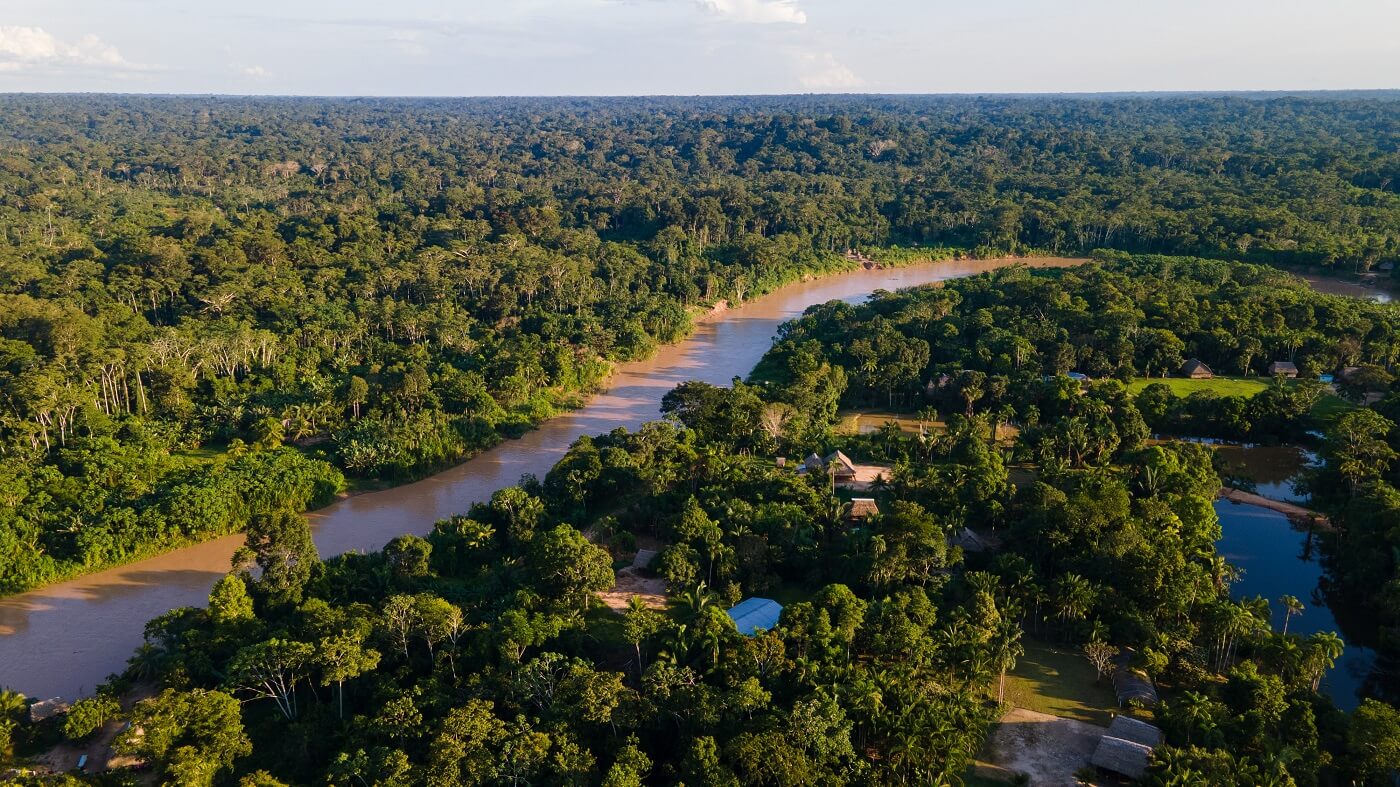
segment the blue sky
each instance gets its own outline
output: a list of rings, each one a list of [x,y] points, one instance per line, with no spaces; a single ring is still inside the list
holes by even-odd
[[[88,91],[343,95],[550,95],[844,92],[1021,92],[1170,90],[1400,88],[1400,0],[824,0],[175,0],[3,0],[0,4],[0,91]]]

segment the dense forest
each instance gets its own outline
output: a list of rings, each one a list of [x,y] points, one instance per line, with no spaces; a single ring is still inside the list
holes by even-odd
[[[346,485],[401,480],[452,463],[571,404],[605,378],[611,361],[642,356],[688,331],[691,308],[720,299],[741,301],[795,277],[854,265],[841,253],[851,246],[888,261],[968,254],[1081,253],[1100,247],[1365,269],[1400,257],[1400,101],[1381,96],[1077,98],[801,97],[750,99],[333,100],[80,96],[0,96],[0,510],[0,592],[11,592],[237,528],[258,513],[323,503]],[[229,486],[231,477],[269,477],[278,481],[248,495]],[[1263,358],[1240,346],[1230,368]],[[1122,359],[1107,349],[1088,361],[1095,368]]]
[[[1335,348],[1355,344],[1361,357],[1387,353],[1390,308],[1313,293],[1269,268],[1194,259],[1108,256],[1091,267],[1054,271],[1016,270],[878,297],[866,305],[825,304],[789,325],[751,381],[723,387],[687,382],[666,396],[667,420],[579,440],[544,479],[529,478],[434,528],[430,537],[399,536],[378,553],[319,559],[304,519],[285,509],[252,517],[245,547],[204,608],[179,609],[151,622],[127,672],[46,730],[18,726],[15,739],[88,738],[114,717],[134,722],[115,742],[169,784],[605,784],[943,784],[963,781],[1002,705],[1007,673],[1047,643],[1079,650],[1103,675],[1119,657],[1161,687],[1161,704],[1124,707],[1166,733],[1142,781],[1156,785],[1386,784],[1400,763],[1400,711],[1373,699],[1346,715],[1318,687],[1343,648],[1336,634],[1293,635],[1273,627],[1269,599],[1234,597],[1235,569],[1215,550],[1221,527],[1211,505],[1221,483],[1206,445],[1147,439],[1157,391],[1130,396],[1122,380],[1193,352],[1221,365],[1240,361],[1239,349],[1211,344],[1218,330],[1276,351],[1275,334],[1298,332],[1294,357],[1318,370],[1349,362]],[[1358,491],[1375,479],[1350,476],[1370,455],[1348,438],[1377,413],[1356,407],[1325,424],[1293,398],[1316,398],[1305,385],[1279,385],[1243,412],[1281,434],[1327,428],[1327,457]],[[829,475],[774,458],[835,450],[891,469],[871,490],[879,510],[860,515]],[[832,428],[839,403],[874,399],[919,412],[927,428],[847,435]],[[665,602],[609,608],[598,600],[645,547],[657,553],[643,570],[659,582]],[[772,629],[740,633],[725,608],[754,594],[784,600]],[[880,386],[866,376],[872,351],[882,366],[910,368],[909,382]],[[999,548],[963,548],[966,528],[997,537]],[[1062,373],[1098,364],[1109,373],[1084,381]],[[132,706],[121,699],[133,686],[150,697]],[[102,778],[117,785],[140,776],[118,771]]]
[[[1134,430],[1273,442],[1300,438],[1320,425],[1307,417],[1325,394],[1317,379],[1348,368],[1351,381],[1387,388],[1400,350],[1400,317],[1391,305],[1319,294],[1292,275],[1265,267],[1199,259],[1100,252],[1095,255],[1103,264],[1054,272],[1009,271],[896,294],[880,294],[860,307],[838,302],[815,308],[782,328],[775,348],[758,369],[758,380],[788,385],[818,364],[835,365],[847,371],[849,384],[839,404],[917,409],[931,406],[943,412],[987,412],[994,420],[1019,418],[1034,426],[1042,413],[1026,398],[1042,387],[1060,388],[1062,398],[1078,384],[1065,374],[1129,381],[1179,376],[1188,359],[1202,361],[1219,374],[1266,377],[1273,361],[1294,362],[1303,379],[1275,386],[1251,398],[1221,397],[1206,389],[1178,398],[1163,384],[1150,384],[1134,398]],[[1075,446],[1059,446],[1063,459],[1113,450],[1113,445],[1086,448],[1082,442],[1103,430],[1105,413],[1085,421]],[[794,400],[797,412],[811,412],[810,402]]]

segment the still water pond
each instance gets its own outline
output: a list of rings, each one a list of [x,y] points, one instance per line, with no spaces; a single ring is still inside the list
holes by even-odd
[[[1231,590],[1236,598],[1262,596],[1269,601],[1274,614],[1273,628],[1281,631],[1283,624],[1283,609],[1278,597],[1289,594],[1301,599],[1307,610],[1291,619],[1288,632],[1305,636],[1320,631],[1335,631],[1345,640],[1349,639],[1324,599],[1320,585],[1324,575],[1316,539],[1293,524],[1285,515],[1263,507],[1220,500],[1214,506],[1221,521],[1222,537],[1217,547],[1222,556],[1245,572]],[[1253,479],[1258,495],[1287,502],[1306,503],[1306,496],[1293,490],[1293,480],[1316,456],[1295,446],[1221,446],[1216,449],[1228,463],[1232,474]],[[1375,652],[1347,641],[1346,651],[1321,686],[1339,706],[1350,711],[1358,705],[1363,687],[1372,679],[1376,664]]]

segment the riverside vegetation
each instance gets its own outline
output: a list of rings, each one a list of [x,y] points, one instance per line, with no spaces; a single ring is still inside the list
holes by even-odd
[[[1303,331],[1296,357],[1321,369],[1342,362],[1334,347],[1351,339],[1364,357],[1384,353],[1393,316],[1387,307],[1318,294],[1267,268],[1195,259],[1109,256],[1083,269],[1005,272],[877,297],[866,305],[826,304],[788,325],[751,380],[724,387],[688,382],[666,396],[667,420],[579,440],[544,479],[529,478],[434,528],[429,538],[398,537],[377,553],[318,560],[304,520],[289,512],[255,517],[234,571],[216,586],[205,609],[179,609],[153,621],[128,671],[68,715],[67,734],[80,739],[113,715],[137,723],[115,743],[172,783],[304,784],[929,784],[961,780],[998,712],[999,685],[1036,638],[1102,655],[1123,647],[1164,692],[1152,716],[1167,736],[1144,780],[1149,784],[1384,784],[1400,762],[1400,711],[1374,698],[1345,715],[1317,687],[1343,646],[1336,633],[1299,636],[1271,626],[1270,600],[1231,598],[1232,566],[1214,549],[1221,532],[1211,504],[1221,483],[1207,446],[1147,441],[1160,390],[1129,395],[1123,381],[1157,367],[1169,331],[1185,350],[1225,365],[1238,351],[1210,346],[1214,319],[1233,319],[1231,337]],[[1351,475],[1387,456],[1365,433],[1382,415],[1359,407],[1324,425],[1307,405],[1309,388],[1276,387],[1242,404],[1249,428],[1287,434],[1325,427],[1328,462],[1359,491],[1375,480]],[[873,491],[882,513],[856,522],[824,473],[798,474],[772,457],[836,449],[892,469]],[[635,603],[619,616],[596,600],[643,539],[663,545],[652,565],[670,597],[665,610]],[[836,409],[873,400],[947,425],[943,430],[850,435],[831,430]],[[774,630],[742,637],[723,609],[749,594],[785,599]],[[1000,550],[965,553],[948,539],[965,525],[1000,534]],[[127,713],[114,700],[137,680],[159,692]],[[1109,373],[1086,384],[1059,373],[1099,364]],[[1218,302],[1217,316],[1184,322],[1181,309]],[[870,353],[907,376],[868,376]],[[18,727],[19,738],[44,735],[43,728]]]
[[[460,459],[571,404],[606,376],[609,361],[638,357],[688,330],[688,308],[720,299],[739,301],[793,278],[851,266],[838,252],[853,246],[895,263],[947,254],[1081,253],[1102,246],[1362,269],[1395,259],[1400,231],[1400,155],[1389,145],[1400,104],[1387,96],[1046,99],[916,97],[509,100],[335,100],[0,96],[0,226],[0,592],[13,592],[241,527],[249,517],[281,507],[318,506],[345,485],[410,479]],[[247,496],[219,479],[226,474],[278,480]]]
[[[1376,648],[1395,648],[1395,400],[1358,406],[1394,385],[1394,308],[1312,293],[1290,275],[1238,259],[1363,270],[1398,259],[1400,160],[1392,140],[1400,103],[1387,96],[974,99],[907,97],[472,101],[294,100],[13,96],[0,98],[0,218],[0,591],[11,592],[213,534],[246,530],[248,543],[202,609],[178,609],[151,622],[129,669],[57,722],[24,723],[24,698],[0,693],[0,757],[25,756],[60,737],[89,741],[110,720],[133,721],[114,745],[178,784],[882,784],[958,781],[997,717],[1000,679],[1026,652],[1025,635],[1102,653],[1125,647],[1164,690],[1154,718],[1167,734],[1147,779],[1155,784],[1382,784],[1400,765],[1400,714],[1379,695],[1344,715],[1318,689],[1343,641],[1272,630],[1267,599],[1234,599],[1211,502],[1221,481],[1206,447],[1147,441],[1152,432],[1323,442],[1313,495],[1340,525],[1325,537],[1335,593],[1374,616]],[[785,327],[753,378],[725,388],[688,382],[666,397],[666,421],[580,440],[552,471],[376,553],[319,559],[300,512],[347,488],[419,476],[532,425],[599,385],[612,361],[637,357],[686,333],[694,308],[748,297],[798,277],[850,268],[849,246],[890,264],[953,254],[1096,253],[1084,270],[1004,273],[816,309]],[[893,468],[874,492],[883,515],[857,523],[822,476],[799,476],[773,459],[835,449]],[[1295,360],[1303,379],[1245,396],[1177,395],[1160,384],[1129,394],[1127,382],[1173,373],[1188,356],[1235,375],[1258,377],[1272,360]],[[614,614],[595,601],[641,542],[656,539],[669,605]],[[874,404],[947,429],[842,436],[831,429],[838,408]],[[785,601],[774,631],[740,637],[723,609],[754,593]],[[947,540],[965,525],[999,533],[1000,551],[966,555]],[[1318,375],[1355,367],[1338,403],[1323,407]],[[157,695],[126,710],[118,699],[138,683]],[[89,778],[121,784],[145,777],[118,770]]]

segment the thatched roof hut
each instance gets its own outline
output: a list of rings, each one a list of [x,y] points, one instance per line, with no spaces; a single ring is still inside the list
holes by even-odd
[[[880,514],[876,501],[872,498],[853,498],[851,502],[851,506],[847,516],[848,520],[857,521],[862,521]]]
[[[1152,751],[1151,747],[1105,734],[1101,739],[1090,760],[1091,764],[1099,768],[1126,776],[1134,780],[1141,779],[1145,774]]]
[[[823,461],[828,473],[832,475],[838,480],[853,479],[857,473],[854,463],[842,452],[838,450],[827,456]]]
[[[1184,363],[1181,370],[1181,376],[1192,379],[1209,379],[1213,377],[1213,371],[1203,362],[1196,358],[1192,358]]]
[[[1120,664],[1114,671],[1112,677],[1114,687],[1120,707],[1132,700],[1136,700],[1146,706],[1155,706],[1158,701],[1158,695],[1150,678],[1145,674],[1125,664]]]
[[[1281,376],[1289,378],[1296,378],[1299,373],[1298,367],[1293,362],[1285,361],[1276,361],[1271,363],[1268,369],[1269,376]]]
[[[1142,721],[1118,714],[1113,720],[1108,729],[1107,735],[1113,737],[1152,747],[1159,745],[1163,742],[1163,733],[1157,727]]]

